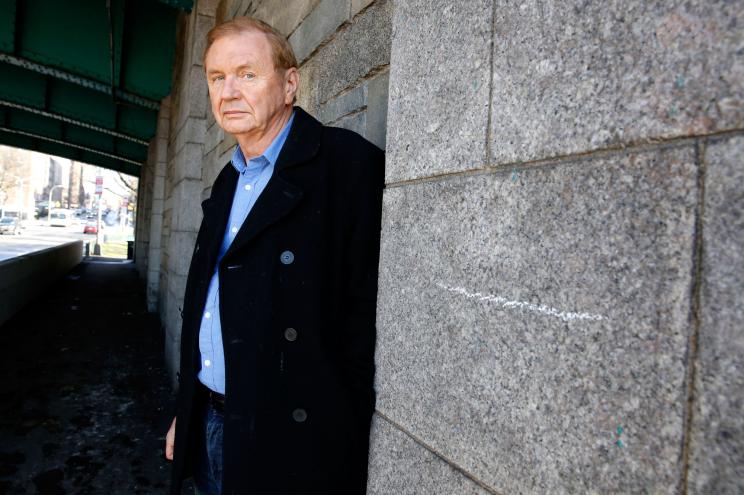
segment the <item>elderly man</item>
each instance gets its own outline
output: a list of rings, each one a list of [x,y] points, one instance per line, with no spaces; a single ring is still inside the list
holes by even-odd
[[[204,216],[196,241],[185,293],[181,342],[180,379],[176,415],[166,438],[166,457],[174,460],[172,494],[180,493],[182,480],[192,474],[199,494],[354,494],[365,493],[370,422],[376,400],[373,387],[377,275],[384,153],[352,131],[323,126],[294,103],[299,81],[296,59],[286,39],[268,25],[250,18],[237,18],[209,31],[204,62],[212,110],[218,124],[238,141],[233,156],[214,181],[210,198],[202,203]]]

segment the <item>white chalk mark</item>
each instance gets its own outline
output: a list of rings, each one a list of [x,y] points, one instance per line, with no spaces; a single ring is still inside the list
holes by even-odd
[[[539,305],[523,301],[519,301],[509,300],[499,296],[477,292],[470,292],[464,288],[460,287],[454,287],[438,282],[435,285],[445,290],[458,294],[470,299],[475,299],[486,302],[494,303],[506,308],[517,308],[535,312],[560,319],[564,321],[579,320],[601,321],[607,319],[604,316],[580,312],[570,312],[543,305]]]

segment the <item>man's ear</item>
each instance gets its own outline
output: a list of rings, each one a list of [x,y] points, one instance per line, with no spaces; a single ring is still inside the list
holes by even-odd
[[[295,98],[299,85],[299,73],[296,67],[292,67],[285,72],[285,105],[291,105],[295,102]]]

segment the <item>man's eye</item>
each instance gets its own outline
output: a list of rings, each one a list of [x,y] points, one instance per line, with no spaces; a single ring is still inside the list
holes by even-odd
[[[245,73],[244,75],[243,73],[241,77],[244,79],[248,79],[249,80],[255,78],[255,74],[251,73]]]
[[[216,82],[221,81],[224,79],[224,76],[215,76],[212,78],[212,82]]]

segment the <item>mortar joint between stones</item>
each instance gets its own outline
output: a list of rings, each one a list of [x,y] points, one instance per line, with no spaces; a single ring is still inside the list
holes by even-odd
[[[406,429],[377,408],[375,412],[378,416],[412,440],[421,447],[430,452],[440,459],[453,469],[468,479],[487,492],[492,495],[502,495],[502,494],[486,484],[464,468],[415,435]]]

